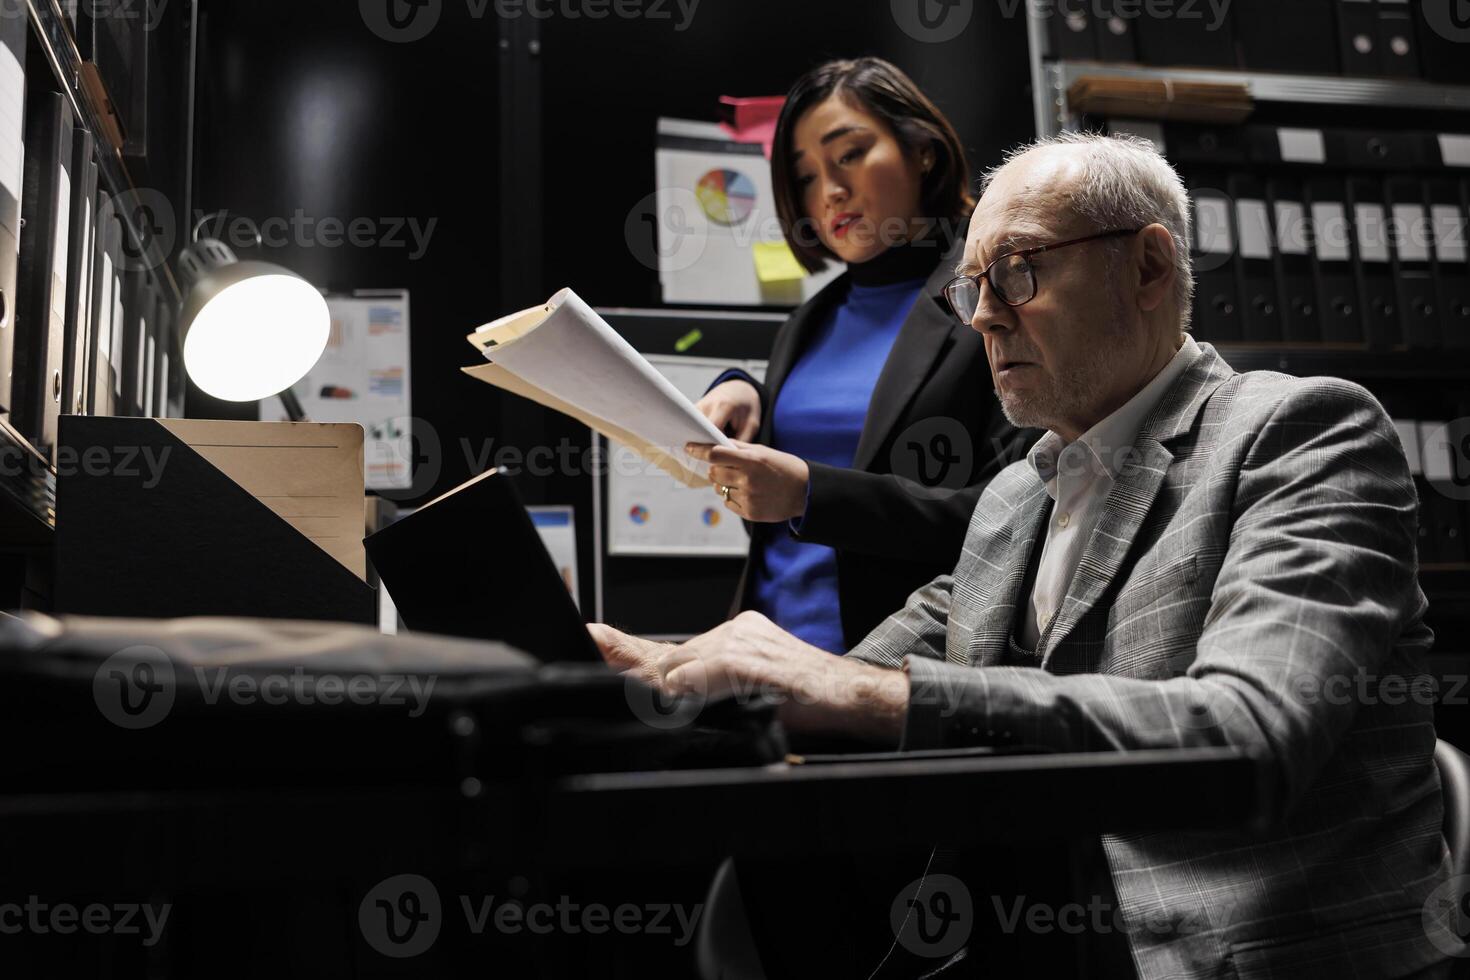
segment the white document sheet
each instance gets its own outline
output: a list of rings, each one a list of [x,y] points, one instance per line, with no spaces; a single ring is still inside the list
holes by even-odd
[[[684,447],[689,442],[730,445],[730,440],[702,416],[682,393],[569,288],[562,289],[545,304],[491,322],[466,338],[491,362],[462,370],[471,376],[578,419],[601,434],[626,445],[686,486],[709,486],[708,465],[685,454]]]

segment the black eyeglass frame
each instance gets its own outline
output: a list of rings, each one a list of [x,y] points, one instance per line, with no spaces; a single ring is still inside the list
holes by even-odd
[[[982,288],[982,280],[990,279],[992,288],[1000,300],[1008,306],[1016,308],[1030,302],[1040,292],[1034,269],[1028,261],[1027,266],[1032,287],[1031,293],[1026,299],[1015,302],[1006,299],[990,277],[991,270],[999,263],[1018,256],[1027,260],[1032,255],[1097,240],[1138,234],[1143,228],[1129,229],[1116,229],[1055,243],[1049,243],[1008,252],[995,258],[980,273],[970,276],[959,276],[947,283],[942,292],[953,314],[964,324],[968,326],[973,318],[967,319],[961,315],[950,292],[964,282],[974,283],[977,293],[977,310],[978,306],[978,296]]]

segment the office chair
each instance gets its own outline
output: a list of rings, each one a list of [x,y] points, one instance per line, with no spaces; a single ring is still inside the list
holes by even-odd
[[[1449,743],[1439,739],[1436,746],[1435,759],[1441,779],[1444,804],[1443,833],[1450,853],[1452,875],[1470,874],[1470,756]]]

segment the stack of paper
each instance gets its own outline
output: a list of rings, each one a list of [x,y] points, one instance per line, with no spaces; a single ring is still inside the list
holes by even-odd
[[[570,289],[561,289],[546,304],[504,317],[478,329],[466,338],[491,363],[462,369],[471,376],[577,419],[607,437],[622,443],[687,486],[709,486],[708,466],[684,453],[686,443],[732,444],[683,395]]]

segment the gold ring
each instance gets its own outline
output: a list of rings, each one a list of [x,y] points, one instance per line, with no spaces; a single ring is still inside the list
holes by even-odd
[[[720,489],[722,498],[727,502],[730,498],[731,488],[726,485],[722,485]]]

